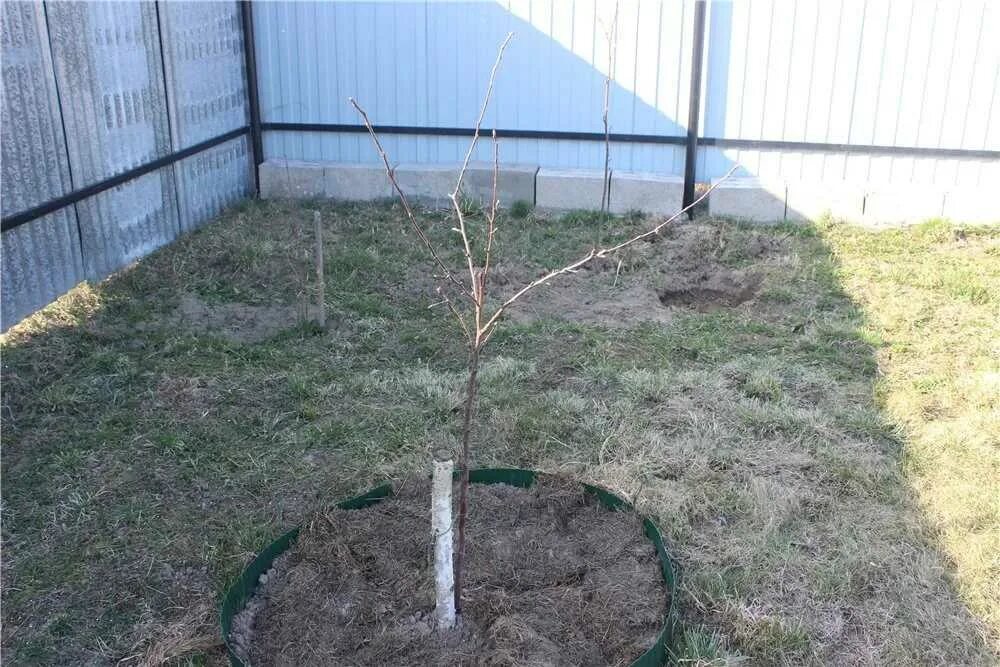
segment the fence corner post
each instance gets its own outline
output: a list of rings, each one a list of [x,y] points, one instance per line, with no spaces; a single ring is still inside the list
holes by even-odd
[[[688,122],[687,127],[684,182],[683,191],[683,206],[688,207],[694,200],[697,154],[701,100],[703,55],[705,31],[705,12],[706,0],[697,0],[695,4],[692,51]],[[688,212],[689,217],[693,217],[693,211]]]
[[[253,158],[253,171],[254,195],[259,197],[260,192],[259,175],[259,167],[263,160],[263,152],[257,71],[256,62],[252,3],[248,0],[240,0],[241,13],[248,102],[250,121],[250,130]]]

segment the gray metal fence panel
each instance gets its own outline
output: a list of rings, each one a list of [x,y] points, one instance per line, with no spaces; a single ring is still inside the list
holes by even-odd
[[[775,0],[743,2],[709,1],[702,135],[720,138],[774,140],[1000,151],[1000,42],[993,37],[1000,31],[1000,4],[986,0],[964,0],[960,2],[861,2],[855,0],[785,3]],[[906,185],[922,187],[985,186],[1000,179],[1000,161],[971,158],[947,158],[796,150],[726,149],[705,146],[700,152],[699,176],[707,181],[720,176],[738,161],[747,175],[788,180]]]
[[[0,190],[0,207],[4,216],[19,212],[71,191],[72,187],[42,4],[33,2],[5,2],[0,7],[0,41],[3,55],[0,123],[5,134],[1,143],[3,171]],[[5,327],[53,300],[79,282],[83,276],[83,265],[75,210],[71,208],[32,222],[2,236],[1,326]]]
[[[73,183],[78,188],[115,175],[171,152],[164,77],[155,4],[147,3],[96,2],[92,3],[54,3],[48,6],[49,26],[57,81],[60,89]],[[180,232],[173,168],[166,168],[93,197],[77,205],[87,277],[100,278],[174,239]]]
[[[166,2],[159,5],[169,109],[174,150],[183,148],[247,125],[248,111],[242,33],[239,8],[235,2]]]
[[[76,204],[80,222],[85,266],[89,277],[102,278],[167,244],[179,235],[179,218],[175,196],[175,178],[172,166],[163,168]]]
[[[609,70],[612,78],[609,120],[612,133],[670,136],[687,132],[694,3],[689,0],[498,0],[494,2],[393,2],[338,0],[325,2],[257,2],[254,7],[262,118],[265,123],[358,124],[358,116],[345,101],[348,95],[357,97],[377,124],[419,128],[468,127],[477,112],[498,43],[509,29],[516,33],[497,81],[486,126],[513,130],[601,132],[602,85]],[[1000,40],[1000,4],[991,0],[877,2],[861,0],[742,1],[708,0],[700,137],[721,140],[809,142],[873,147],[871,152],[772,147],[736,148],[705,144],[697,151],[699,180],[718,178],[739,161],[742,175],[789,180],[952,187],[958,184],[980,187],[1000,179],[1000,161],[981,157],[892,155],[874,148],[884,146],[997,151],[1000,144]],[[273,129],[264,135],[266,157],[375,163],[378,159],[364,133]],[[504,138],[500,159],[560,168],[603,168],[602,142],[537,138]],[[384,146],[395,161],[437,163],[460,161],[467,143],[465,137],[383,133]],[[685,153],[681,146],[618,142],[612,146],[612,169],[682,174]],[[617,25],[615,65],[609,68],[608,33]],[[475,158],[490,160],[488,140]]]
[[[179,188],[183,195],[180,214],[182,226],[185,231],[192,229],[218,215],[224,209],[249,196],[251,186],[250,173],[251,165],[249,144],[247,137],[241,137],[186,159],[175,165]]]
[[[168,95],[168,111],[171,122],[173,149],[178,150],[246,125],[249,120],[243,38],[239,8],[236,3],[203,2],[159,3],[161,33]],[[237,139],[175,165],[181,227],[186,231],[196,227],[218,214],[221,209],[249,194],[251,185],[250,163],[245,139]]]
[[[136,2],[50,3],[13,1],[2,3],[3,118],[2,211],[5,221],[15,215],[246,126],[249,117],[240,8],[237,2]],[[253,180],[247,139],[241,136],[4,232],[2,277],[3,329],[54,299],[84,278],[102,278],[176,238],[182,229],[193,229],[251,192]]]
[[[512,130],[602,132],[603,85],[610,66],[610,34],[616,34],[609,120],[613,132],[679,137],[686,133],[694,1],[651,2],[647,0],[499,0],[495,2],[268,2],[253,3],[262,121],[358,124],[358,116],[346,98],[356,96],[377,124],[436,127],[471,127],[476,119],[497,48],[508,31],[514,32],[484,125]],[[375,163],[379,158],[363,133],[266,132],[264,153],[269,157]],[[603,169],[604,148],[601,142],[534,138],[502,139],[501,160],[561,168]],[[465,137],[385,135],[381,138],[392,159],[398,162],[443,163],[461,160],[469,143]],[[613,168],[681,175],[685,166],[683,145],[620,143],[612,145]],[[492,160],[490,141],[481,142],[475,159]]]
[[[76,222],[75,209],[69,207],[4,233],[0,287],[2,303],[2,321],[0,327],[5,329],[62,295],[82,280],[83,272],[80,243]]]

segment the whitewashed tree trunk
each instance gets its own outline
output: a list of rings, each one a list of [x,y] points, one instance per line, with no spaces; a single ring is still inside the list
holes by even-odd
[[[452,510],[452,480],[454,464],[450,454],[441,454],[436,452],[432,480],[431,515],[432,538],[434,542],[436,607],[435,612],[438,628],[443,629],[454,628],[456,619],[453,549]]]

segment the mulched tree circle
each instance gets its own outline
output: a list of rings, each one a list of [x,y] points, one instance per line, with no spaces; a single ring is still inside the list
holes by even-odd
[[[669,645],[673,618],[673,571],[656,525],[636,514],[629,504],[604,489],[515,468],[471,470],[466,580],[460,626],[450,631],[435,630],[433,560],[429,518],[429,484],[424,480],[407,480],[394,489],[387,484],[314,516],[309,522],[277,539],[253,561],[227,595],[222,611],[223,634],[233,666],[324,664],[353,665],[415,664],[436,665],[661,665]]]

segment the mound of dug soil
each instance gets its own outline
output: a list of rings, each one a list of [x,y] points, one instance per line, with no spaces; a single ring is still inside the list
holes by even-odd
[[[762,274],[753,266],[744,269],[730,268],[721,259],[728,251],[756,264],[780,255],[784,249],[780,240],[752,234],[737,248],[726,248],[720,228],[710,225],[691,223],[668,227],[654,242],[636,245],[619,258],[604,258],[590,263],[574,275],[555,280],[530,294],[509,311],[510,320],[519,323],[529,323],[542,318],[554,318],[615,328],[633,326],[641,322],[669,323],[679,308],[707,312],[736,307],[755,298],[762,284]],[[499,269],[493,278],[501,296],[508,296],[512,290],[543,274],[544,269],[533,273],[517,266]]]
[[[304,527],[297,542],[263,578],[257,594],[234,620],[231,642],[251,665],[589,665],[626,665],[652,646],[665,617],[667,598],[654,548],[644,536],[639,518],[635,514],[607,511],[576,484],[542,476],[530,490],[501,484],[471,486],[466,582],[461,626],[444,634],[434,630],[432,556],[429,523],[429,489],[425,482],[408,482],[392,497],[363,510],[333,510],[318,516]]]

